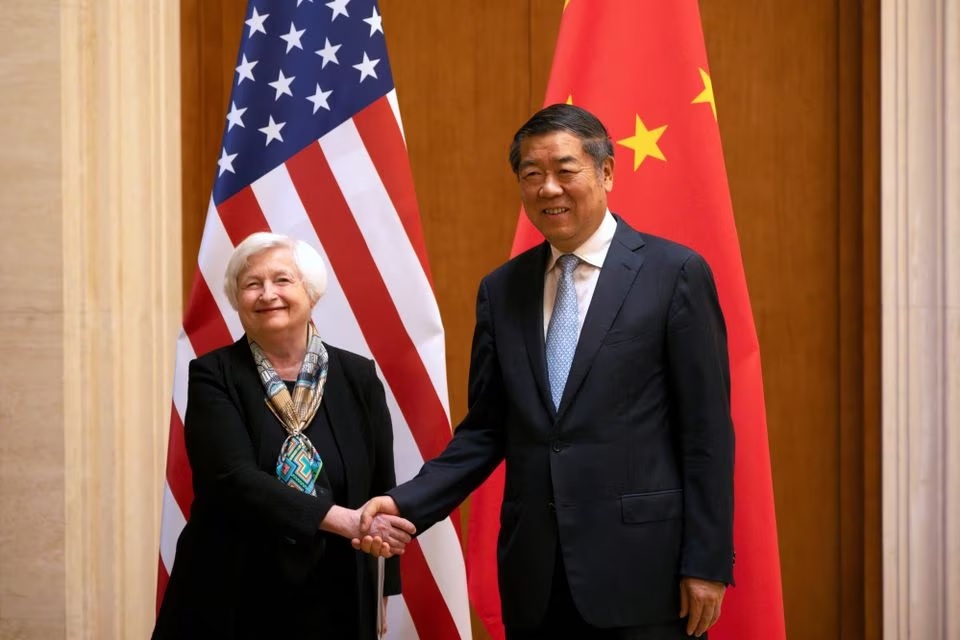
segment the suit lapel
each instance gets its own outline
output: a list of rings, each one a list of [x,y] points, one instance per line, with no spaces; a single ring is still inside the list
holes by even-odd
[[[558,412],[559,417],[563,415],[588,373],[601,343],[615,320],[634,282],[643,262],[643,240],[638,233],[618,218],[618,226],[600,274],[581,332]]]
[[[529,254],[530,258],[522,268],[520,275],[520,285],[517,294],[521,302],[521,318],[524,340],[534,378],[542,400],[551,415],[555,414],[546,371],[543,317],[543,294],[545,270],[550,249],[548,243],[544,242],[538,249]]]
[[[248,413],[248,430],[256,453],[257,463],[261,469],[270,470],[274,468],[276,463],[275,452],[279,450],[283,440],[282,428],[266,404],[266,394],[260,379],[245,334],[236,342],[231,350],[231,368],[237,395]]]

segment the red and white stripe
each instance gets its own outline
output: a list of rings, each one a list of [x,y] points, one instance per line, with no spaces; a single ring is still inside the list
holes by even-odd
[[[183,445],[182,420],[186,407],[187,367],[193,357],[236,340],[244,331],[223,293],[223,273],[234,246],[253,231],[270,230],[305,240],[321,253],[329,271],[328,290],[315,309],[314,319],[321,336],[330,343],[376,360],[393,422],[398,483],[413,477],[425,461],[440,452],[450,438],[443,331],[432,287],[394,91],[366,109],[217,207],[211,202],[202,239],[197,270],[178,343],[161,537],[159,595],[165,586],[174,561],[176,541],[185,523],[192,497],[191,477]],[[401,559],[404,594],[391,599],[388,617],[389,639],[467,639],[472,637],[463,557],[455,514],[418,537]]]

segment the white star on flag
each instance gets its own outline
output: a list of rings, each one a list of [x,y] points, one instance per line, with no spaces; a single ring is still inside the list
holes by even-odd
[[[267,84],[276,90],[275,101],[279,99],[280,96],[285,94],[288,95],[293,96],[290,86],[291,82],[295,79],[295,76],[285,77],[281,69],[278,78],[274,81]]]
[[[253,67],[257,64],[258,61],[252,61],[248,62],[245,53],[242,57],[242,63],[234,70],[239,74],[239,78],[237,82],[238,85],[242,83],[244,79],[248,79],[252,81],[255,81],[252,71]]]
[[[315,114],[319,108],[323,108],[329,111],[330,109],[327,99],[334,91],[323,91],[317,83],[315,94],[306,98],[309,101],[314,104],[313,113]]]
[[[324,48],[315,52],[316,54],[321,56],[323,60],[322,61],[321,69],[325,68],[328,62],[332,62],[335,64],[339,64],[337,56],[337,51],[341,48],[341,44],[332,45],[328,37],[326,38]]]
[[[245,127],[242,118],[243,114],[246,112],[247,108],[240,108],[238,109],[235,102],[231,102],[231,109],[227,115],[228,127],[228,132],[235,126]]]
[[[269,145],[274,140],[278,140],[283,143],[283,139],[280,133],[281,129],[285,126],[285,122],[276,123],[273,118],[269,115],[269,121],[267,126],[259,129],[258,130],[266,135],[266,139],[265,146]]]
[[[227,154],[226,149],[223,147],[221,157],[217,162],[219,169],[218,177],[223,175],[224,172],[228,171],[232,173],[236,173],[233,167],[233,160],[237,157],[238,153],[231,154]]]
[[[361,82],[369,76],[377,79],[377,75],[375,71],[375,66],[379,63],[379,59],[370,60],[366,52],[363,52],[363,61],[353,66],[353,68],[357,69],[361,72],[361,76],[359,82]]]
[[[286,53],[290,52],[292,48],[296,47],[302,50],[303,48],[300,40],[307,29],[297,30],[293,22],[291,22],[290,29],[288,33],[279,37],[287,43]]]
[[[298,7],[302,4],[303,0],[297,0],[297,5]],[[307,0],[311,3],[313,3],[313,0]]]
[[[382,17],[378,13],[376,7],[373,7],[373,12],[371,17],[365,19],[362,21],[370,25],[370,35],[371,37],[377,32],[383,33],[382,22]]]
[[[253,34],[259,32],[266,35],[264,24],[265,19],[270,16],[267,14],[258,14],[256,7],[254,7],[251,18],[244,23],[249,26],[250,30],[248,34],[248,38],[253,36]]]
[[[333,13],[332,12],[331,22],[335,20],[339,15],[343,15],[345,17],[349,17],[346,7],[350,0],[334,0],[326,4],[326,6],[332,9]]]

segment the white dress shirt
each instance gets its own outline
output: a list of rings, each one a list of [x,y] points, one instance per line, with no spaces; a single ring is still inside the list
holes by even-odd
[[[608,209],[599,227],[584,243],[573,252],[580,260],[573,275],[578,307],[578,337],[584,321],[598,281],[599,275],[618,225]],[[557,260],[563,253],[551,245],[551,255],[547,263],[544,282],[543,329],[545,338],[555,302],[558,280],[560,271],[556,266]]]

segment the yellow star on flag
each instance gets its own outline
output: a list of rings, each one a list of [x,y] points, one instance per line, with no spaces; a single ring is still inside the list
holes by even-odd
[[[564,0],[564,4],[563,11],[565,11],[571,0]]]
[[[658,145],[658,141],[668,127],[665,125],[649,131],[637,114],[635,126],[635,133],[633,136],[617,141],[617,143],[634,150],[634,171],[636,171],[647,156],[656,158],[662,161],[666,160]]]
[[[567,99],[566,102],[567,105],[573,105],[573,101],[572,94],[569,94]]]
[[[709,103],[712,109],[715,120],[717,120],[717,111],[712,84],[712,80],[710,76],[704,69],[700,68],[699,71],[704,88],[698,96],[694,98],[691,104],[704,103]]]

